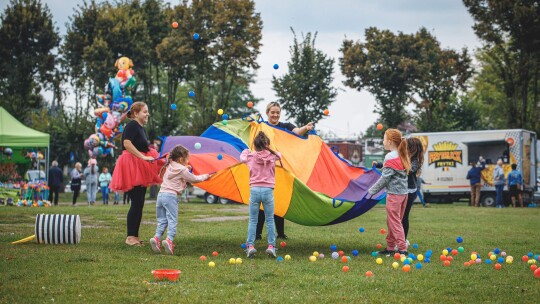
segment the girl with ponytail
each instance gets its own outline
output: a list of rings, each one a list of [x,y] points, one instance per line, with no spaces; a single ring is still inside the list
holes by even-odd
[[[402,136],[401,132],[396,129],[389,129],[385,131],[383,143],[384,149],[390,151],[385,157],[382,169],[382,174],[378,181],[368,190],[369,194],[374,195],[386,187],[387,199],[386,204],[388,232],[386,237],[387,245],[386,249],[378,253],[389,256],[395,253],[394,249],[397,245],[398,253],[407,255],[407,247],[403,227],[401,222],[406,208],[408,192],[408,180],[407,175],[411,168],[411,162],[409,156],[407,142]]]

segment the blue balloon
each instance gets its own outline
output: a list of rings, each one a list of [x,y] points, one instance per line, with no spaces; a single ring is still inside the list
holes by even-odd
[[[354,256],[358,256],[359,252],[359,251],[355,249],[355,250],[352,251],[352,255]]]
[[[197,40],[201,37],[200,36],[198,33],[194,33],[193,35],[193,39],[196,40]]]
[[[365,231],[364,227],[360,227],[359,230],[359,232],[363,233]]]
[[[462,243],[463,242],[463,238],[460,236],[459,235],[456,239],[457,243]]]
[[[223,114],[222,117],[223,120],[227,120],[229,118],[228,114]]]
[[[217,157],[218,160],[222,160],[223,158],[222,154],[218,154]]]
[[[420,263],[416,263],[416,269],[421,269],[422,268],[422,264],[419,262]]]
[[[279,67],[279,65],[278,64],[274,64],[273,67],[276,71]]]
[[[188,94],[189,97],[193,98],[195,96],[195,92],[193,91],[189,91]]]
[[[333,244],[330,246],[330,250],[333,251],[335,251],[337,248],[337,246]]]
[[[177,109],[177,105],[173,103],[174,104],[170,104],[172,105],[170,106],[172,110],[176,110]]]

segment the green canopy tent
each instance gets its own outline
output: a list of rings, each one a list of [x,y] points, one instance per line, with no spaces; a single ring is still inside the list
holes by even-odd
[[[1,106],[0,109],[0,147],[8,147],[12,148],[17,147],[30,148],[47,148],[46,159],[46,173],[48,176],[50,142],[50,136],[49,134],[37,131],[26,126],[20,122]]]

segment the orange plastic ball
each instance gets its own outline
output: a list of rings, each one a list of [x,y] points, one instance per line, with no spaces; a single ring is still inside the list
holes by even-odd
[[[217,257],[218,256],[218,252],[216,251],[215,250],[212,254],[213,257]]]
[[[206,259],[206,256],[202,255],[204,256],[200,256],[200,260],[202,261],[206,261],[207,257]]]
[[[382,246],[381,244],[377,244],[376,246],[379,250],[380,248],[381,250]]]
[[[365,273],[366,277],[372,277],[373,275],[374,274],[370,271],[368,271]]]
[[[339,256],[343,256],[344,254],[344,252],[343,251],[339,251],[338,254]]]
[[[347,272],[351,269],[347,266],[343,266],[342,269],[343,272]]]
[[[451,253],[453,254],[451,255],[455,255],[454,256],[458,254],[458,250],[457,249],[453,249]]]
[[[453,257],[452,256],[448,256],[447,255],[446,260],[451,262],[452,260],[453,262]]]
[[[540,268],[537,268],[534,272],[534,277],[536,278],[540,278]]]
[[[394,259],[397,260],[398,260],[402,257],[401,256],[400,254],[396,252],[394,255]]]
[[[341,261],[344,263],[348,262],[348,258],[346,256],[342,256]]]
[[[402,271],[407,272],[409,272],[411,268],[410,269],[410,265],[405,265],[402,267]]]
[[[247,104],[248,109],[249,108],[252,108],[253,106],[253,102],[251,101],[250,100]]]
[[[378,129],[376,130],[380,130],[379,131],[383,129],[383,126],[380,122],[379,124],[377,124],[376,128]]]
[[[440,261],[444,261],[442,262],[446,261],[446,256],[444,255],[440,255]]]
[[[534,272],[538,267],[536,264],[532,264],[530,267],[530,270]]]
[[[323,111],[324,115],[329,115],[329,111],[330,110],[326,109]]]
[[[176,22],[172,22],[172,27],[176,29],[176,27],[177,29],[179,25],[178,22],[174,21]]]
[[[447,267],[451,265],[451,262],[447,260],[445,261],[444,262],[444,266]]]
[[[464,262],[464,266],[467,267],[471,266],[470,265],[470,263],[468,262]]]
[[[494,265],[494,267],[496,270],[500,270],[501,268],[501,264],[498,263]]]
[[[381,235],[382,234],[386,234],[386,230],[384,228],[380,230]]]

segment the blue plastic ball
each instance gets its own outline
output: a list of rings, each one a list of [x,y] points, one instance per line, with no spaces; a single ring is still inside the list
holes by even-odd
[[[445,248],[449,251],[447,252],[452,252],[452,248],[450,247]]]
[[[424,263],[430,263],[430,258],[426,258],[428,257],[424,258]]]
[[[418,249],[419,245],[418,247],[418,244],[414,243],[416,244],[413,244],[413,248],[416,249]]]
[[[228,114],[223,114],[222,117],[223,121],[224,120],[230,119],[229,118]]]
[[[410,265],[410,263],[411,263],[409,259],[405,259],[403,263],[405,264],[403,265]]]
[[[530,252],[526,255],[530,258],[533,257],[534,253],[533,255],[533,252]]]
[[[359,252],[359,251],[355,249],[355,250],[352,251],[352,255],[354,256],[358,256]]]
[[[495,248],[494,251],[495,254],[500,254],[501,250],[499,248]]]
[[[485,263],[488,264],[492,264],[492,260],[490,259],[486,259]]]
[[[177,109],[177,105],[173,103],[173,104],[170,105],[170,107],[172,110],[176,110]]]
[[[425,257],[428,258],[430,258],[432,256],[432,252],[429,251],[425,253]]]
[[[415,269],[421,269],[422,268],[422,264],[419,262],[420,263],[416,263],[415,267],[417,268]]]
[[[189,97],[193,98],[195,96],[195,92],[193,91],[189,91],[188,94]]]
[[[194,33],[193,35],[193,39],[196,40],[197,40],[201,37],[200,36],[198,33]]]
[[[463,242],[463,238],[460,236],[459,235],[456,239],[457,244],[458,243],[462,243]]]
[[[217,157],[218,160],[222,160],[223,158],[222,154],[218,154]]]
[[[278,256],[276,260],[278,261],[276,262],[282,262],[283,261],[283,257],[279,256]]]
[[[364,227],[360,227],[359,230],[359,232],[363,233],[365,231]]]
[[[246,249],[247,247],[248,246],[244,243],[242,243],[241,246],[242,249]]]
[[[332,251],[336,251],[337,247],[337,246],[333,244],[330,246],[330,250]]]
[[[273,67],[276,71],[279,67],[279,65],[278,64],[274,64]]]
[[[504,257],[499,257],[497,260],[498,263],[504,263],[505,260]]]
[[[374,257],[377,257],[378,255],[379,254],[375,251],[374,251],[370,254]]]
[[[415,256],[413,253],[411,253],[407,256],[409,257],[413,259],[413,260],[417,260],[416,254]]]

